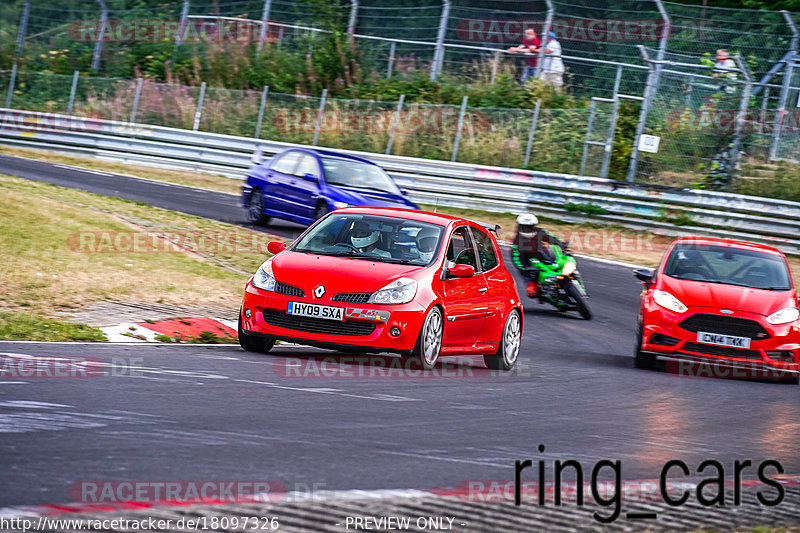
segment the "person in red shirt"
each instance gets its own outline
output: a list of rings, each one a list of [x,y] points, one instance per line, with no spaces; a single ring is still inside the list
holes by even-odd
[[[535,54],[527,58],[527,65],[524,70],[520,80],[522,84],[530,77],[535,77],[538,64],[538,55],[541,42],[537,36],[533,28],[527,28],[525,31],[525,37],[519,46],[509,48],[507,53],[528,53]]]

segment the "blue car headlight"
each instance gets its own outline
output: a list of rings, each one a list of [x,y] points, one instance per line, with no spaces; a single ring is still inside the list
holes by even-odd
[[[276,281],[274,277],[271,263],[273,259],[269,259],[261,265],[255,274],[252,280],[252,284],[257,288],[274,292],[276,284]]]

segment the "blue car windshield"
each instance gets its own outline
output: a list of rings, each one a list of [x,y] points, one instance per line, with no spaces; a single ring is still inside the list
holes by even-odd
[[[701,244],[682,244],[674,246],[663,273],[672,278],[747,287],[768,290],[791,290],[791,285],[787,262],[780,256],[753,250],[731,247]]]
[[[441,243],[444,227],[438,225],[396,217],[334,212],[312,226],[290,249],[295,252],[345,257],[357,259],[424,266],[430,264],[437,255]]]
[[[372,190],[398,195],[401,194],[399,189],[388,174],[380,166],[345,159],[329,157],[322,157],[322,161],[326,184]]]

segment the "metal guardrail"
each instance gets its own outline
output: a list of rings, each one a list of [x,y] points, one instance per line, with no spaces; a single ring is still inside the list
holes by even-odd
[[[788,252],[800,253],[800,203],[710,191],[644,186],[607,179],[378,154],[330,149],[334,151],[365,157],[383,166],[401,186],[409,190],[412,198],[422,203],[514,213],[530,210],[572,221],[589,218],[595,222],[661,230],[666,233],[694,233],[744,239],[772,244]],[[77,153],[121,162],[215,173],[243,180],[250,165],[250,157],[257,148],[267,155],[301,145],[155,126],[7,109],[0,109],[3,119],[0,129],[0,144]],[[589,217],[564,209],[566,203],[597,205],[609,212]],[[692,223],[677,227],[673,221]]]

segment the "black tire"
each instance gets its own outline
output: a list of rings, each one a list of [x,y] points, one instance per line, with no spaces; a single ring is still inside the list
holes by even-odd
[[[800,376],[795,376],[793,377],[785,378],[781,380],[782,383],[787,384],[791,384],[796,385],[800,384]]]
[[[318,220],[327,214],[330,210],[328,206],[325,202],[321,202],[317,204],[314,213],[314,220]]]
[[[518,309],[513,309],[507,318],[497,352],[492,355],[484,355],[484,361],[487,367],[492,370],[497,370],[510,371],[514,366],[518,356],[521,343],[522,319]]]
[[[254,225],[265,225],[270,221],[270,217],[263,214],[264,202],[264,198],[262,190],[259,188],[254,188],[250,195],[247,208],[247,214],[248,222]]]
[[[267,353],[275,346],[275,338],[253,335],[245,333],[242,328],[242,324],[241,313],[238,319],[238,340],[241,347],[246,351],[260,353]]]
[[[643,324],[638,324],[635,338],[634,353],[634,367],[642,369],[653,369],[655,365],[655,358],[652,354],[644,352],[641,349],[643,338]]]
[[[415,360],[421,365],[424,370],[428,371],[433,369],[438,361],[442,342],[444,322],[443,318],[443,314],[440,307],[434,306],[428,313],[421,329],[415,346],[411,356]]]
[[[570,283],[566,290],[567,294],[575,304],[579,313],[584,320],[592,320],[592,312],[586,300],[575,285],[575,281]]]

